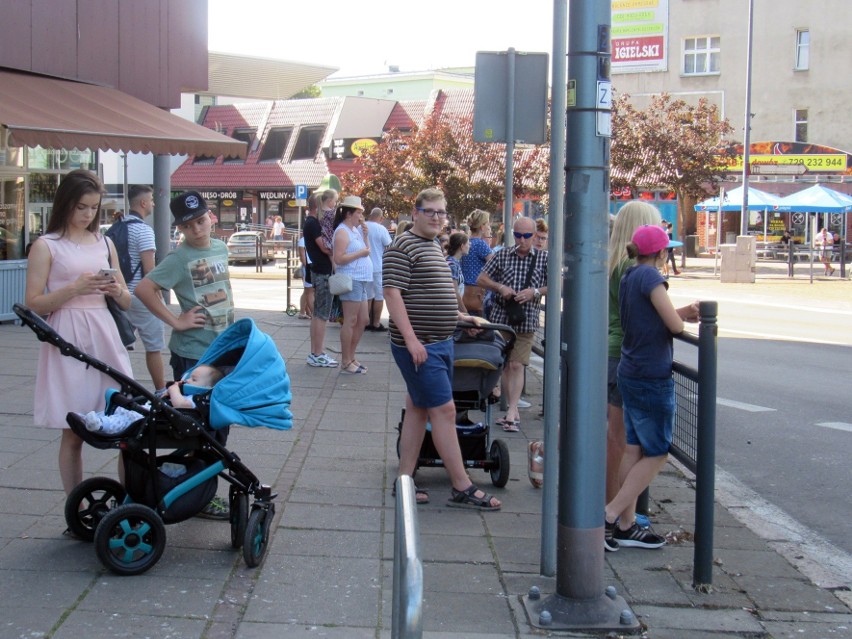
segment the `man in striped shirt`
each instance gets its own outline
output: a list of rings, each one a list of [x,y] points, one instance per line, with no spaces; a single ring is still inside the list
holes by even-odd
[[[406,409],[401,432],[399,475],[413,475],[425,434],[427,421],[431,423],[433,441],[451,480],[452,488],[448,506],[490,511],[501,509],[500,501],[477,488],[471,481],[465,469],[455,428],[455,406],[452,395],[453,353],[453,336],[458,320],[474,321],[472,317],[460,313],[449,268],[436,238],[447,220],[446,201],[442,192],[434,187],[418,193],[412,213],[413,227],[396,237],[384,254],[382,274],[385,299],[390,317],[391,350],[407,386]],[[416,489],[417,503],[427,503],[430,499],[424,490]]]

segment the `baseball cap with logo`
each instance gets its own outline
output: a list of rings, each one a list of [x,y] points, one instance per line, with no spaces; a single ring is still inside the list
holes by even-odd
[[[208,212],[208,206],[201,194],[195,191],[187,191],[176,197],[170,201],[170,209],[174,217],[175,226],[185,224],[203,215]]]
[[[655,225],[644,225],[637,228],[632,237],[632,242],[637,248],[640,255],[645,256],[653,255],[664,249],[682,246],[681,242],[670,240],[666,231],[659,226]]]

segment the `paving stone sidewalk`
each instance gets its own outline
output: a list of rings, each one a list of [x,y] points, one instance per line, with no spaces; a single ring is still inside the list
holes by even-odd
[[[275,485],[278,507],[270,549],[260,568],[247,569],[240,553],[231,550],[228,523],[194,519],[167,528],[167,546],[161,561],[144,575],[120,578],[102,568],[91,545],[64,537],[63,498],[56,463],[58,432],[32,427],[32,393],[38,344],[30,329],[0,323],[0,638],[111,638],[115,637],[264,639],[270,637],[353,639],[390,637],[394,512],[390,489],[396,470],[396,431],[405,390],[388,351],[385,334],[365,334],[358,357],[369,369],[368,375],[346,376],[335,370],[305,366],[309,346],[308,323],[278,312],[241,310],[238,316],[251,316],[274,339],[287,363],[293,387],[294,430],[286,432],[233,427],[228,444],[263,481]],[[606,556],[604,582],[615,586],[641,620],[647,637],[679,639],[772,638],[832,639],[852,636],[849,591],[845,586],[819,587],[773,549],[783,538],[765,539],[750,531],[727,509],[717,504],[713,592],[699,593],[691,588],[694,485],[679,469],[670,464],[653,484],[653,520],[659,533],[675,533],[680,541],[656,551],[628,549]],[[432,503],[418,509],[424,567],[424,637],[447,639],[511,638],[544,635],[529,624],[519,598],[536,584],[547,594],[555,590],[555,580],[538,576],[541,492],[533,489],[526,478],[526,444],[541,435],[541,382],[530,374],[527,388],[533,406],[524,412],[521,433],[494,433],[507,442],[512,460],[511,478],[506,489],[492,489],[486,473],[473,470],[472,479],[504,500],[503,512],[482,514],[445,508],[449,487],[442,469],[421,469],[417,484],[430,489]],[[115,476],[115,452],[84,449],[85,474]],[[133,352],[134,370],[144,377],[143,353]],[[337,345],[337,328],[328,328],[327,345]]]

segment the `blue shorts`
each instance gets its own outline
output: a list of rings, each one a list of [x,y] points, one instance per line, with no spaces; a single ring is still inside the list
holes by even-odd
[[[666,455],[671,445],[675,406],[674,382],[672,378],[650,379],[639,379],[618,375],[618,386],[623,399],[624,421],[627,444],[640,446],[644,455],[648,457],[656,457]]]
[[[351,291],[340,295],[339,297],[341,301],[352,302],[362,302],[368,300],[367,291],[367,286],[371,285],[371,281],[366,281],[356,280],[352,280],[353,287]]]
[[[405,381],[408,393],[414,405],[419,408],[433,408],[441,406],[452,400],[452,384],[454,353],[454,342],[451,338],[443,341],[425,345],[428,355],[426,361],[417,368],[413,363],[412,358],[406,347],[391,343],[391,350],[395,361]]]

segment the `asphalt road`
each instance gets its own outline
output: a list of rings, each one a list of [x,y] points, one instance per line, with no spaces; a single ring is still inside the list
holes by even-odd
[[[852,468],[848,461],[852,452],[852,413],[848,401],[848,373],[852,359],[851,314],[844,303],[826,304],[802,294],[762,296],[756,288],[754,295],[732,295],[723,289],[708,294],[698,282],[679,284],[673,294],[677,305],[696,297],[719,299],[717,430],[717,465],[802,525],[815,532],[845,552],[852,554],[852,539],[849,535],[848,517],[852,509]],[[690,362],[695,349],[678,347],[678,357]]]

